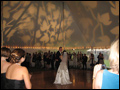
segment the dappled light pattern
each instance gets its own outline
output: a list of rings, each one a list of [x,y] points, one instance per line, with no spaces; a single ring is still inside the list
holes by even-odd
[[[66,47],[95,46],[110,46],[110,43],[115,39],[119,37],[119,1],[62,1],[31,1],[3,1],[2,4],[2,10],[1,29],[1,33],[3,41],[2,40],[3,45],[16,46],[23,46],[52,47],[57,47],[62,46]]]
[[[112,42],[117,38],[119,37],[119,1],[78,1],[74,2],[70,1],[65,1],[70,9],[71,12],[75,22],[77,25],[77,26],[81,32],[84,38],[85,43],[86,41],[85,47],[86,45],[95,46],[109,46],[111,42]],[[76,42],[78,42],[82,39],[78,39],[80,40]],[[88,41],[88,45],[87,43]],[[79,42],[78,44],[80,44]]]
[[[29,1],[31,2],[25,1],[16,1],[18,2],[10,1],[3,1],[3,34],[4,44],[2,45],[6,45],[29,46],[60,46],[58,45],[63,46],[64,34],[65,31],[67,33],[66,38],[67,39],[69,39],[71,36],[74,30],[75,29],[70,27],[73,22],[72,16],[71,16],[69,11],[65,8],[64,9],[65,14],[65,18],[63,18],[63,3],[61,2],[56,2],[38,1]],[[63,29],[63,24],[66,27],[64,28]]]

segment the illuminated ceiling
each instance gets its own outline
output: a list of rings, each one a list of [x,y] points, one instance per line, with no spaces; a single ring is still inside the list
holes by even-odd
[[[117,38],[119,37],[119,1],[63,1],[65,2],[57,1],[3,1],[2,5],[1,26],[1,45],[18,46],[28,46],[32,47],[35,46],[40,47],[38,46],[49,47],[57,47],[61,46],[66,47],[80,47],[85,46],[83,47],[92,46],[110,46],[111,42],[112,42]]]

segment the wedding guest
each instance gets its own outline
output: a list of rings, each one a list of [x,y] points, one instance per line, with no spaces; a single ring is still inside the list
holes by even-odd
[[[86,64],[88,58],[85,53],[83,57],[83,63],[82,61],[83,65],[83,71],[84,69],[84,65],[86,70],[87,69],[87,65]]]
[[[77,68],[77,56],[75,52],[73,54],[73,67],[76,68]]]
[[[52,51],[50,57],[51,61],[50,59],[51,63],[51,69],[54,70],[54,60],[55,56]]]
[[[22,64],[25,60],[25,51],[22,49],[15,49],[11,52],[10,59],[11,64],[12,63],[11,67],[10,65],[6,73],[6,81],[5,88],[8,89],[24,89],[26,86],[27,89],[31,89],[32,85],[30,81],[31,76],[28,71],[26,67],[22,66],[21,67],[21,62]]]
[[[80,59],[79,59],[81,63],[83,60],[83,55],[80,51]]]
[[[101,54],[100,59],[99,65],[100,64],[104,64],[104,58],[103,54]]]
[[[109,70],[106,69],[102,70],[101,71],[102,64],[99,64],[94,67],[93,78],[93,89],[119,89],[119,40],[116,40],[111,46],[110,50],[110,54],[109,58],[110,64],[111,69]]]
[[[46,59],[47,55],[47,52],[45,52],[43,56],[44,65],[44,69],[46,69],[47,57]]]
[[[78,51],[77,58],[78,63],[80,60],[80,55]]]
[[[70,55],[71,55],[69,51],[68,56],[68,63],[67,64],[69,70],[70,67],[70,63],[69,65],[71,58],[70,60]]]
[[[97,55],[98,60],[96,64],[99,64],[100,60],[101,51],[98,56]]]
[[[80,55],[78,51],[77,58],[77,65],[79,69],[80,67]]]
[[[95,54],[91,53],[90,58],[91,64],[90,65],[92,70],[93,70],[94,64],[94,55]]]
[[[50,59],[51,61],[50,56],[50,52],[48,52],[46,57],[47,63],[46,67],[47,65],[47,69],[50,69],[50,61],[51,63]]]
[[[5,84],[6,76],[5,78],[6,72],[8,68],[11,64],[11,63],[6,61],[6,59],[8,59],[10,55],[11,51],[11,50],[5,47],[2,47],[1,50],[1,89],[5,89]]]

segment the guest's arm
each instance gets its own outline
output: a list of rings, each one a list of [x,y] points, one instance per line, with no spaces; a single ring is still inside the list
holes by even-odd
[[[102,82],[101,81],[102,79],[101,75],[102,77],[101,72],[103,72],[103,70],[101,70],[101,68],[102,64],[97,64],[99,65],[95,65],[93,73],[93,79],[92,88],[95,89],[101,89],[101,84]]]
[[[23,67],[23,76],[25,84],[25,86],[27,89],[31,89],[32,87],[32,85],[30,81],[31,76],[28,71],[26,67]]]

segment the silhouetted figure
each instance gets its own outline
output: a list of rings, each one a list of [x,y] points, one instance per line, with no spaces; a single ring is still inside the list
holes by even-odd
[[[87,65],[86,64],[88,57],[87,58],[86,54],[84,54],[83,59],[83,70],[85,65],[85,69],[87,69]]]
[[[94,63],[94,55],[95,54],[91,53],[90,60],[91,60],[91,64],[90,65],[92,70],[94,66],[94,65],[93,61]]]
[[[51,63],[51,69],[54,70],[54,62],[55,56],[52,51],[50,57],[51,61],[50,59]]]
[[[100,61],[101,51],[97,57],[98,58],[98,62],[95,64],[99,64]]]

